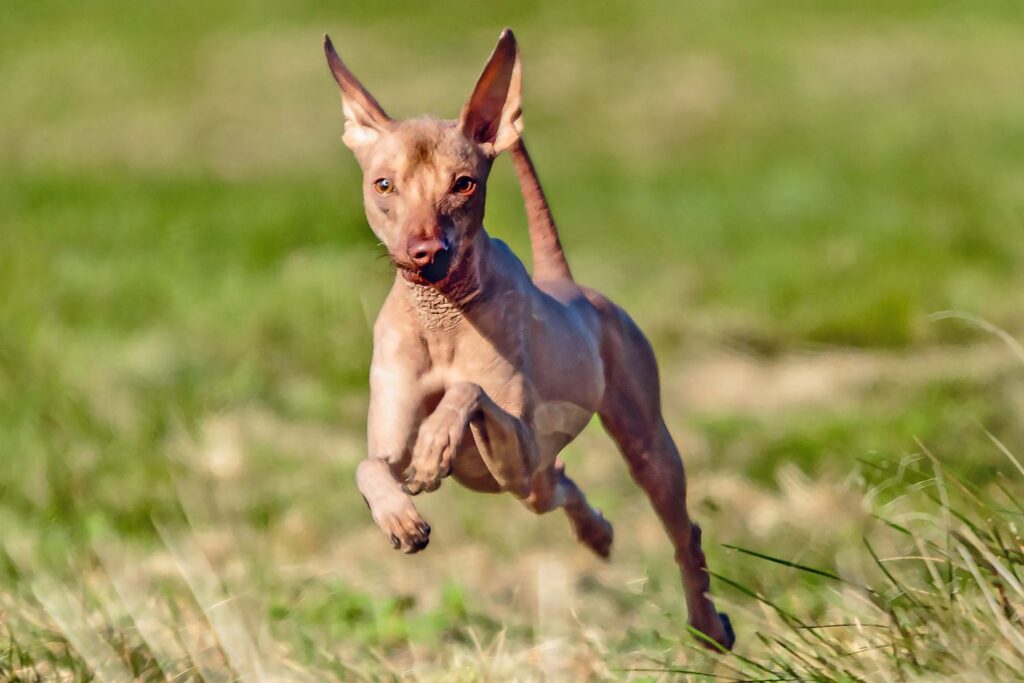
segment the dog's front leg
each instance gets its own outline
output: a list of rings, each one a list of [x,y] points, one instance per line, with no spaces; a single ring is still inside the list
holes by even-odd
[[[408,447],[415,429],[421,395],[416,389],[416,377],[414,371],[401,363],[389,362],[386,353],[391,347],[382,342],[375,351],[375,363],[371,371],[371,391],[368,424],[369,457],[359,465],[356,474],[357,485],[367,504],[374,520],[395,548],[412,554],[424,548],[429,541],[430,527],[419,514],[410,497],[403,489],[398,478],[408,462]],[[385,357],[380,363],[376,362],[378,357]]]
[[[449,387],[435,410],[421,425],[406,478],[405,489],[412,494],[435,490],[440,484],[440,480],[451,473],[456,452],[467,431],[471,432],[484,463],[501,488],[525,499],[530,493],[530,478],[538,460],[536,440],[533,433],[523,421],[499,407],[477,384],[461,382]]]
[[[370,457],[363,461],[357,469],[356,478],[358,487],[371,511],[374,520],[388,538],[394,548],[399,549],[406,553],[415,553],[428,545],[431,528],[422,518],[409,497],[396,479],[388,462],[382,458]]]

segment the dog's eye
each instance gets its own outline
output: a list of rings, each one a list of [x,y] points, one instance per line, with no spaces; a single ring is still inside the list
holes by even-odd
[[[374,190],[380,195],[389,195],[395,190],[392,181],[388,178],[380,178],[374,181],[373,186]]]
[[[453,192],[464,196],[471,196],[475,191],[477,184],[475,180],[467,176],[462,176],[457,178],[452,189]]]

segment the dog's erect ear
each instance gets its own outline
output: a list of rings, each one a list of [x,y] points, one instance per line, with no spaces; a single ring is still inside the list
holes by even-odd
[[[502,34],[461,114],[460,124],[465,135],[482,146],[489,155],[493,156],[510,147],[519,139],[522,129],[521,100],[521,68],[519,54],[514,35],[508,28]]]
[[[328,64],[334,78],[340,87],[342,94],[342,104],[345,121],[345,130],[342,140],[349,148],[354,150],[376,139],[382,131],[394,122],[384,111],[377,101],[362,85],[338,56],[329,37],[325,33],[324,40],[324,49]]]

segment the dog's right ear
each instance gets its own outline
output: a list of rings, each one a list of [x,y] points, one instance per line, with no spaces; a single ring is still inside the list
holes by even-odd
[[[345,130],[342,140],[353,151],[375,140],[393,121],[384,111],[378,102],[362,85],[338,56],[328,35],[324,35],[324,49],[328,64],[334,78],[340,87],[342,95],[342,104],[345,121]]]

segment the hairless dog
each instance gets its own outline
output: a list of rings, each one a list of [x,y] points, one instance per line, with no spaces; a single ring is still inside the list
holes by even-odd
[[[658,371],[652,348],[634,321],[604,295],[574,282],[546,199],[522,139],[520,58],[513,34],[505,29],[457,121],[426,117],[394,121],[340,60],[327,36],[323,44],[330,69],[342,92],[345,142],[362,168],[364,204],[369,225],[386,248],[398,273],[374,326],[368,422],[368,458],[357,467],[357,484],[376,522],[395,548],[412,554],[426,547],[431,529],[415,508],[412,496],[436,490],[448,475],[475,492],[510,492],[536,514],[562,508],[579,540],[602,558],[609,556],[613,529],[568,475],[558,453],[583,430],[595,412],[625,457],[634,480],[647,494],[675,549],[692,626],[727,649],[735,642],[730,622],[711,603],[700,529],[687,515],[684,465],[661,414]],[[482,227],[488,176],[495,157],[506,149],[511,154],[524,197],[532,246],[533,276],[511,250]]]

